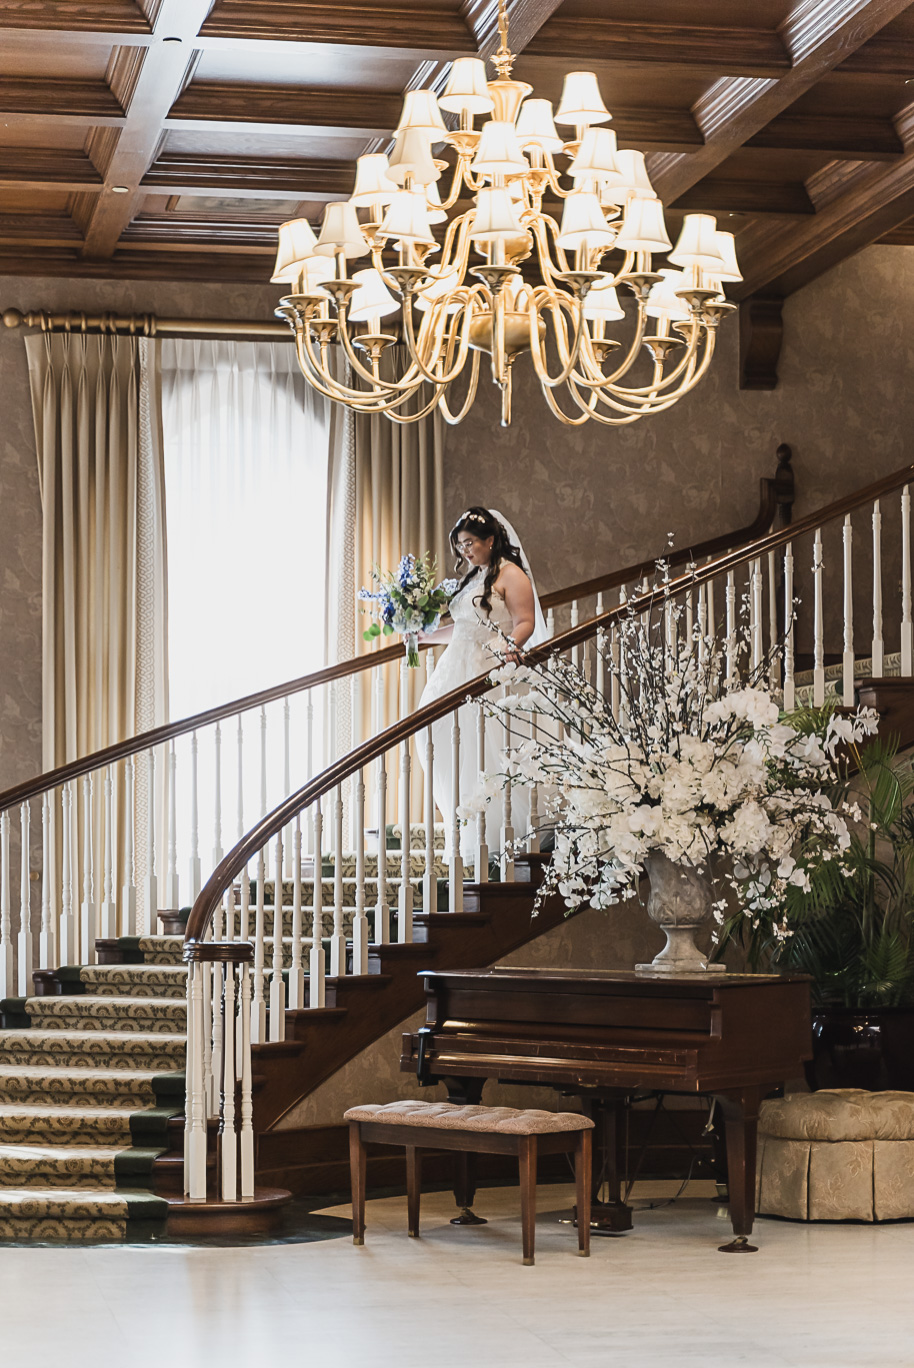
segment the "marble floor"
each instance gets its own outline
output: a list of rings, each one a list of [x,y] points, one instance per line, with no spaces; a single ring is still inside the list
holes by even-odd
[[[347,1235],[314,1242],[235,1249],[170,1246],[0,1248],[0,1342],[4,1361],[34,1368],[162,1368],[217,1365],[221,1368],[421,1368],[538,1368],[542,1365],[621,1368],[732,1368],[911,1368],[914,1363],[914,1223],[878,1227],[758,1222],[759,1254],[734,1258],[716,1253],[729,1231],[705,1185],[694,1184],[681,1200],[638,1212],[635,1231],[622,1238],[597,1238],[589,1261],[576,1257],[574,1232],[556,1218],[571,1199],[570,1188],[540,1188],[536,1267],[522,1267],[516,1190],[480,1191],[475,1209],[491,1218],[484,1228],[452,1228],[453,1200],[445,1193],[424,1196],[422,1239],[406,1238],[404,1198],[377,1199],[368,1205],[366,1245],[355,1249]],[[641,1205],[672,1190],[644,1184],[636,1194]]]

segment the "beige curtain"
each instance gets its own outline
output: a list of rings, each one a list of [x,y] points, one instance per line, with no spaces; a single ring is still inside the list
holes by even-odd
[[[327,658],[330,664],[370,650],[361,635],[371,620],[360,612],[355,597],[360,586],[369,585],[372,566],[394,569],[402,554],[429,552],[437,558],[440,578],[451,572],[446,549],[443,507],[444,422],[437,414],[403,426],[383,416],[355,415],[339,403],[332,406],[328,505],[328,613]],[[340,689],[336,702],[336,744],[341,750],[364,739],[374,727],[394,721],[398,710],[397,671],[388,671],[380,714],[377,696],[372,700],[364,675],[353,688]],[[425,681],[425,657],[420,668],[409,672],[407,710],[414,708]],[[405,355],[394,360],[405,365]]]
[[[160,393],[156,344],[145,339],[61,334],[31,336],[27,343],[43,512],[43,766],[56,767],[167,720],[166,548]],[[143,763],[137,763],[136,859],[138,883],[145,873],[146,786]],[[100,791],[94,793],[96,847],[100,838]],[[122,794],[115,795],[118,832],[124,832]],[[78,826],[85,822],[84,793]]]

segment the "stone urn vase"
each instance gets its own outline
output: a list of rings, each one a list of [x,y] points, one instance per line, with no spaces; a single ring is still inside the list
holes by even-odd
[[[719,973],[725,972],[724,966],[710,962],[695,943],[695,932],[709,925],[712,917],[713,886],[708,873],[687,865],[676,864],[662,853],[654,853],[645,860],[645,868],[650,884],[648,915],[665,933],[666,945],[650,963],[635,965],[638,971],[676,975]]]

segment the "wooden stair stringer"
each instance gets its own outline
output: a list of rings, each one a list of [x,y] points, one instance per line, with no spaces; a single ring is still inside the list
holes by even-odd
[[[883,678],[872,678],[858,681],[856,687],[857,698],[862,706],[873,708],[880,714],[879,732],[883,737],[896,736],[899,742],[899,751],[903,752],[914,747],[914,679],[892,676]]]
[[[548,899],[535,919],[532,915],[536,884],[465,884],[465,898],[470,908],[465,914],[434,913],[422,919],[428,923],[428,940],[421,947],[390,945],[375,947],[386,981],[382,988],[364,988],[356,978],[327,981],[334,987],[337,1009],[332,1016],[305,1010],[286,1013],[286,1035],[302,1046],[299,1055],[278,1057],[269,1044],[256,1047],[256,1070],[262,1082],[254,1101],[254,1128],[256,1136],[275,1129],[281,1118],[353,1058],[424,1005],[424,984],[418,976],[422,969],[484,968],[565,921],[567,909],[559,898]]]

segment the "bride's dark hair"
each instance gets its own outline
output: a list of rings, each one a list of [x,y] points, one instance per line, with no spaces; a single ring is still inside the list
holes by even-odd
[[[493,540],[491,557],[486,571],[481,595],[475,600],[484,610],[487,616],[491,613],[492,592],[503,561],[510,561],[525,571],[519,548],[512,543],[504,526],[489,510],[481,506],[473,506],[460,516],[449,534],[450,545],[456,556],[455,572],[461,577],[461,588],[483,568],[478,566],[466,573],[466,562],[458,547],[457,541],[460,533],[465,531],[484,541],[491,536]]]

